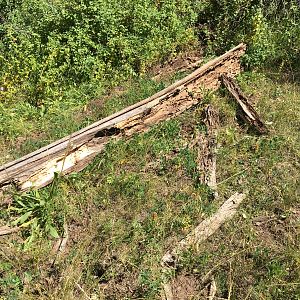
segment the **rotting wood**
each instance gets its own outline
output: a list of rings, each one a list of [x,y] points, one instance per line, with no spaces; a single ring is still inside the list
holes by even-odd
[[[242,112],[241,116],[246,122],[252,126],[261,134],[265,134],[269,133],[267,128],[255,110],[250,103],[248,99],[241,90],[235,81],[224,74],[222,76],[222,80],[224,85],[236,101],[238,104]]]
[[[215,214],[207,219],[203,221],[184,239],[179,242],[172,250],[167,252],[163,257],[161,261],[161,264],[163,268],[163,273],[166,275],[171,268],[176,268],[176,264],[179,256],[181,252],[187,249],[192,246],[197,245],[204,242],[213,234],[227,221],[233,218],[239,206],[246,197],[246,193],[236,193],[223,203],[223,204]],[[172,290],[170,290],[169,283],[165,282],[163,285],[163,289],[166,295],[167,290],[169,296],[172,300]]]
[[[217,134],[216,132],[219,124],[219,118],[218,114],[210,104],[205,108],[204,113],[205,115],[204,120],[207,130],[206,134],[199,133],[197,140],[197,146],[198,154],[197,156],[198,166],[200,173],[199,181],[204,184],[211,188],[214,193],[215,199],[218,195],[217,193],[216,170],[216,166]]]
[[[162,265],[169,266],[173,266],[176,262],[178,254],[185,249],[189,248],[190,246],[197,245],[205,241],[214,233],[220,228],[222,224],[231,219],[235,214],[239,206],[245,198],[247,194],[241,193],[236,193],[223,203],[223,204],[215,214],[209,218],[200,223],[185,239],[181,240],[178,244],[173,250],[166,253],[162,259]]]
[[[40,188],[47,185],[53,180],[55,172],[59,172],[67,174],[74,171],[80,171],[99,153],[103,151],[104,147],[112,138],[118,139],[124,136],[130,136],[134,134],[147,131],[151,125],[167,120],[176,116],[201,101],[201,95],[204,89],[216,90],[221,85],[220,76],[225,74],[230,77],[233,77],[241,72],[240,57],[245,53],[246,45],[240,44],[223,55],[210,61],[187,76],[163,90],[148,98],[136,104],[126,108],[120,111],[72,134],[53,143],[16,160],[0,167],[0,188],[6,185],[13,184],[20,190],[27,190],[31,188]]]

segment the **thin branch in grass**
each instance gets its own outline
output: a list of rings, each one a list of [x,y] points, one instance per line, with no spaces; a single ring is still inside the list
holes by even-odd
[[[241,193],[236,193],[223,203],[223,204],[215,214],[202,222],[184,239],[180,241],[176,247],[170,252],[167,252],[162,259],[162,265],[167,265],[174,264],[179,253],[188,248],[194,245],[198,245],[205,241],[221,227],[224,223],[232,218],[235,214],[239,206],[245,198],[247,194]]]
[[[21,230],[21,228],[19,227],[15,227],[3,226],[1,227],[0,228],[0,236],[11,234],[17,232]]]
[[[77,283],[75,284],[79,291],[81,291],[84,295],[86,299],[90,300],[93,298],[90,298],[83,288]]]

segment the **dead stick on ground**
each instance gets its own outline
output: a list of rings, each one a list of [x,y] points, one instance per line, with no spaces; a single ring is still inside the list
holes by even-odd
[[[210,288],[208,298],[208,300],[213,300],[215,297],[217,290],[216,283],[213,277],[211,281]]]
[[[20,190],[25,191],[32,188],[41,188],[53,181],[55,173],[60,172],[64,174],[68,174],[75,171],[78,172],[88,165],[95,156],[104,150],[106,144],[112,139],[119,139],[122,137],[130,137],[137,133],[142,133],[148,130],[154,125],[175,117],[198,103],[202,100],[204,89],[214,90],[218,89],[221,83],[219,77],[223,74],[233,77],[240,73],[241,69],[240,62],[240,58],[245,52],[245,44],[240,44],[223,55],[205,64],[187,76],[168,87],[148,98],[141,101],[76,132],[51,144],[0,167],[0,190],[5,187],[10,185],[14,185]]]
[[[68,227],[66,223],[64,223],[64,232],[63,237],[58,239],[54,245],[51,252],[55,255],[54,259],[52,259],[51,263],[52,267],[55,263],[58,257],[62,255],[65,251],[66,247],[69,237],[68,231]]]
[[[0,227],[0,236],[5,235],[11,234],[19,231],[22,228],[16,227],[15,227],[4,226]]]
[[[238,104],[242,112],[241,116],[245,121],[256,129],[260,134],[264,134],[268,133],[268,130],[265,125],[262,121],[257,113],[250,103],[248,99],[241,90],[235,81],[231,78],[225,75],[222,75],[222,80],[224,85],[227,89],[230,94],[231,94]]]
[[[76,287],[83,293],[86,298],[86,299],[91,300],[91,299],[82,287],[77,283],[76,282]]]
[[[211,188],[214,193],[214,197],[217,198],[218,194],[217,193],[216,170],[216,156],[217,144],[216,140],[217,134],[217,130],[219,123],[219,117],[217,112],[213,109],[211,105],[208,105],[205,109],[204,113],[205,113],[204,123],[205,123],[207,130],[207,134],[199,134],[197,139],[198,147],[198,156],[197,160],[200,173],[199,181],[204,184]]]
[[[239,206],[246,197],[246,193],[236,193],[223,203],[223,204],[215,214],[202,222],[184,239],[180,241],[176,247],[172,251],[168,251],[162,258],[161,263],[164,268],[163,270],[165,273],[169,270],[175,266],[178,259],[178,255],[184,250],[194,245],[198,245],[206,240],[220,228],[222,224],[231,219],[235,214]],[[168,283],[163,285],[164,290],[169,292]]]
[[[168,283],[167,283],[163,285],[164,295],[164,299],[168,300],[172,300],[174,299],[172,291],[172,288],[170,284]]]

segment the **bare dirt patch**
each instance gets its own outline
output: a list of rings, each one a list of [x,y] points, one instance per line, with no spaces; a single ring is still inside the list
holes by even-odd
[[[174,300],[186,300],[199,299],[199,282],[196,277],[188,275],[179,275],[171,282],[172,292],[173,292]]]
[[[177,72],[185,71],[192,65],[196,62],[200,62],[203,56],[203,50],[201,49],[196,49],[198,50],[188,51],[186,52],[181,54],[175,58],[169,60],[161,64],[154,66],[150,68],[149,73],[154,75],[152,75],[152,79],[156,80],[160,80],[163,78],[169,77]]]

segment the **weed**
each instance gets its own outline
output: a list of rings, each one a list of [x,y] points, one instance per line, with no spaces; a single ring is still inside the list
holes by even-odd
[[[27,237],[24,243],[24,248],[28,249],[32,244],[36,238],[42,235],[49,235],[54,238],[58,238],[63,224],[63,218],[62,211],[57,211],[58,206],[54,204],[54,202],[57,192],[57,184],[58,176],[56,173],[55,179],[48,190],[42,191],[35,190],[21,195],[16,194],[12,204],[9,208],[9,212],[16,217],[12,224],[26,230],[25,234]]]

